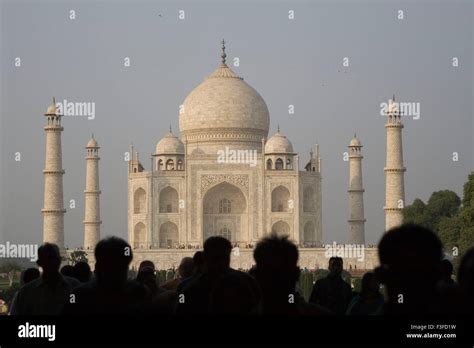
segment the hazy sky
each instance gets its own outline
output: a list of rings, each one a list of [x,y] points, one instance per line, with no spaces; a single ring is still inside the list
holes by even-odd
[[[228,61],[239,58],[241,66],[232,68],[260,93],[267,103],[271,118],[270,135],[275,132],[278,124],[300,154],[300,167],[308,160],[310,147],[316,142],[320,144],[323,174],[323,237],[325,242],[346,241],[348,210],[348,163],[343,161],[343,155],[355,131],[363,144],[363,177],[365,189],[366,241],[377,243],[384,229],[385,159],[385,118],[380,115],[380,104],[395,93],[399,101],[421,103],[421,119],[404,118],[403,140],[405,164],[406,199],[410,204],[416,196],[426,200],[433,191],[450,189],[462,194],[462,186],[473,167],[473,7],[471,1],[346,1],[277,2],[261,1],[166,2],[138,1],[1,1],[1,209],[0,242],[40,243],[42,239],[43,176],[45,144],[45,112],[53,95],[59,100],[96,103],[96,116],[93,121],[83,117],[64,117],[63,150],[66,245],[83,245],[85,146],[92,131],[100,145],[100,168],[102,235],[127,236],[127,164],[123,157],[132,141],[140,152],[146,171],[150,168],[149,155],[170,125],[178,132],[178,107],[186,97],[220,63],[220,39],[226,38]],[[288,104],[295,105],[295,115],[288,115]],[[131,67],[124,67],[124,57],[130,57]],[[69,209],[68,201],[76,200],[76,209]],[[459,59],[459,67],[452,67],[453,56]],[[349,67],[342,67],[344,57],[349,57]],[[404,20],[397,19],[398,10],[403,10]],[[15,152],[21,152],[21,161],[15,162]],[[179,10],[184,10],[185,20],[179,20]],[[17,56],[21,59],[21,67],[14,67]],[[294,20],[288,18],[288,10],[294,10]],[[70,9],[75,11],[76,19],[70,20]],[[453,161],[453,152],[459,153],[459,161]]]

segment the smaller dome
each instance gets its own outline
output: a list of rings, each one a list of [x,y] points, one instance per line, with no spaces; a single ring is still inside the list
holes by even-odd
[[[388,107],[388,111],[387,114],[392,115],[400,114],[399,113],[399,104],[395,99],[395,95],[393,95],[392,99],[389,99]]]
[[[46,113],[49,114],[56,114],[56,106],[54,105],[50,105],[48,108]]]
[[[169,132],[160,140],[156,146],[156,155],[173,154],[184,154],[184,145],[173,133]]]
[[[46,115],[56,115],[57,113],[57,109],[55,99],[53,96],[53,100],[52,104],[49,105],[47,110]]]
[[[202,150],[202,149],[198,147],[199,148],[194,149],[191,154],[194,156],[202,156],[207,154]]]
[[[291,143],[287,138],[286,136],[282,134],[279,131],[273,135],[267,142],[265,145],[265,154],[269,154],[293,153],[293,147]]]
[[[348,146],[355,147],[360,147],[362,146],[360,141],[356,136],[355,134],[354,137],[350,142],[350,145]]]
[[[86,146],[86,148],[99,148],[99,146],[96,140],[95,140],[93,136],[92,137],[89,141]]]

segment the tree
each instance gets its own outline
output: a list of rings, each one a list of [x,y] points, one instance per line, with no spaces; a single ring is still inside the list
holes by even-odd
[[[11,287],[13,283],[16,273],[21,271],[22,269],[21,265],[19,263],[12,260],[7,260],[1,263],[0,264],[0,273],[6,273],[9,281],[9,287]]]
[[[454,217],[450,218],[446,217],[442,217],[438,225],[438,236],[442,242],[446,251],[450,252],[454,246],[459,246],[459,240],[461,233],[461,226],[459,217]]]
[[[443,217],[452,217],[456,215],[459,211],[461,201],[459,197],[455,192],[448,190],[444,190],[442,191],[438,191],[433,193],[428,201],[424,214],[425,214],[425,223],[428,223],[433,230],[437,231],[438,225],[440,221]]]
[[[456,264],[460,261],[458,256],[462,256],[470,248],[474,246],[474,171],[468,176],[468,180],[464,185],[462,201],[453,191],[446,190],[434,192],[431,196],[426,205],[420,199],[416,199],[413,204],[405,207],[403,214],[405,223],[416,223],[435,231],[442,242],[446,252],[451,254],[453,250],[459,251],[457,255],[451,255],[454,257],[453,262]]]
[[[407,205],[403,210],[404,223],[410,223],[422,225],[425,225],[425,214],[424,216],[426,206],[424,202],[420,199],[419,198],[415,199],[412,205]]]
[[[76,250],[72,252],[71,252],[68,258],[68,260],[69,264],[74,265],[79,262],[84,262],[88,263],[87,254],[85,251],[80,250]]]
[[[438,233],[438,226],[441,220],[446,217],[449,218],[455,216],[459,211],[461,201],[459,197],[455,192],[448,190],[444,190],[442,191],[433,192],[426,205],[420,198],[415,199],[412,205],[407,205],[403,211],[404,221],[406,223],[413,223],[421,225]]]
[[[474,206],[474,172],[472,172],[468,177],[468,181],[464,184],[463,197],[463,202],[462,200],[463,207],[465,207]]]

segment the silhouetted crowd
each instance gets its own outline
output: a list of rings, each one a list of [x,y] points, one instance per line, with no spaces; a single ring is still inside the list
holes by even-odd
[[[453,267],[450,261],[443,259],[442,244],[434,233],[418,225],[404,225],[385,233],[378,246],[380,266],[363,276],[360,293],[353,292],[350,285],[342,279],[343,258],[333,256],[328,263],[329,274],[314,284],[309,301],[305,300],[296,285],[300,275],[297,246],[286,238],[272,234],[262,239],[254,248],[255,266],[247,272],[235,270],[230,267],[232,245],[227,239],[217,236],[205,240],[203,251],[197,251],[192,258],[184,257],[178,269],[178,278],[159,284],[155,267],[152,261],[141,261],[135,280],[128,279],[128,273],[133,254],[131,246],[121,238],[111,237],[101,240],[95,248],[95,269],[93,274],[87,262],[79,262],[72,266],[63,266],[60,272],[61,258],[57,245],[45,243],[39,248],[37,264],[42,268],[42,274],[35,268],[27,269],[22,276],[22,286],[13,299],[11,307],[11,315],[108,315],[119,314],[135,316],[146,315],[188,317],[207,315],[280,315],[291,317],[335,315],[375,315],[474,314],[474,248],[469,250],[462,259],[457,274],[457,283],[452,279]],[[380,292],[381,284],[385,290],[385,296]]]

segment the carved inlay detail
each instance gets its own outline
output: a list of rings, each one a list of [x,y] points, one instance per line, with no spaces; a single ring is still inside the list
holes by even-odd
[[[217,175],[203,175],[201,178],[201,189],[203,193],[204,193],[210,188],[222,182],[227,182],[235,185],[242,189],[246,192],[248,192],[249,184],[249,180],[248,175],[242,174],[219,174]]]

